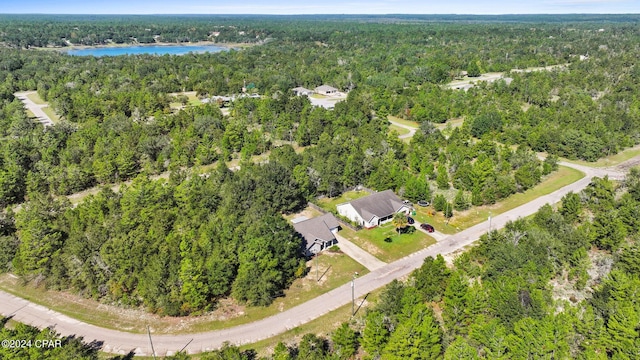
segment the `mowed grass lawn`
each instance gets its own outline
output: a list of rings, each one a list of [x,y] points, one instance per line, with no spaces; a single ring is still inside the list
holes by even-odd
[[[416,211],[416,215],[411,216],[418,222],[421,223],[426,223],[432,225],[436,231],[446,234],[453,234],[459,231],[455,225],[448,223],[442,212],[435,212],[431,206],[427,207],[421,207],[414,203],[414,207]],[[454,214],[455,217],[455,211]]]
[[[360,190],[362,191],[349,191],[342,194],[340,196],[331,198],[327,197],[317,200],[316,199],[316,204],[322,208],[328,211],[336,211],[336,205],[354,200],[371,194],[366,191]]]
[[[202,105],[202,101],[197,97],[197,92],[195,91],[189,91],[191,92],[187,92],[173,93],[169,95],[174,96],[183,95],[187,96],[188,100],[188,105],[195,106],[197,106]],[[170,104],[170,108],[173,109],[180,109],[183,107],[182,103],[178,102],[171,102]]]
[[[416,122],[407,120],[397,117],[389,115],[388,118],[389,119],[395,122],[406,126],[413,127],[417,129],[417,127],[418,129],[420,124]]]
[[[107,305],[64,292],[49,291],[31,286],[22,286],[18,280],[8,275],[0,276],[0,289],[7,292],[87,323],[102,327],[137,333],[146,333],[147,323],[156,334],[192,333],[226,328],[255,321],[278,313],[312,299],[350,281],[354,273],[365,274],[370,271],[343,253],[324,253],[317,258],[317,273],[315,259],[307,262],[308,273],[302,278],[296,279],[289,288],[284,291],[284,296],[276,298],[269,307],[245,307],[230,300],[222,302],[218,310],[212,315],[185,317],[163,317],[143,312],[142,309],[129,310]],[[225,318],[213,320],[216,314]],[[323,277],[317,282],[317,276]]]
[[[49,106],[45,106],[47,107],[43,107],[42,110],[54,123],[56,123],[60,121],[60,117],[58,116],[54,110],[54,109]]]
[[[394,131],[395,131],[399,134],[397,135],[404,135],[409,133],[411,131],[407,129],[393,124],[392,124],[390,125],[389,126],[389,132]]]
[[[390,222],[372,229],[363,229],[358,231],[354,231],[348,228],[343,228],[340,232],[340,234],[371,254],[383,261],[388,262],[396,260],[434,244],[436,241],[425,233],[417,229],[412,234],[406,233],[398,234],[393,224]],[[384,241],[387,239],[391,241]]]
[[[39,95],[37,92],[33,92],[35,93],[29,93],[27,96],[28,98],[36,104],[38,105],[42,105],[47,104]]]

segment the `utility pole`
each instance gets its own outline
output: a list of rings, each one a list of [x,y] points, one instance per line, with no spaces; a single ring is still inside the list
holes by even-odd
[[[355,296],[354,292],[355,286],[355,278],[359,275],[357,274],[359,273],[355,272],[352,278],[351,286],[352,292],[352,316],[356,315],[355,314]]]

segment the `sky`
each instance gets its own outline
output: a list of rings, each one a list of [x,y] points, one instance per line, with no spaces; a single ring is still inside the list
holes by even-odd
[[[253,0],[189,0],[185,1],[167,0],[106,0],[102,1],[84,0],[28,0],[24,2],[12,0],[0,0],[0,13],[90,14],[555,14],[578,13],[640,13],[640,0],[423,0],[283,0],[275,1]]]

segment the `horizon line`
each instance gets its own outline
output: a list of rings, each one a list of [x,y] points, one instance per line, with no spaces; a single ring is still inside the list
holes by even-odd
[[[94,16],[98,15],[105,16],[178,16],[182,15],[197,16],[209,16],[214,15],[226,16],[230,15],[237,16],[395,16],[399,15],[406,16],[495,16],[520,16],[543,15],[547,16],[570,15],[640,15],[640,12],[618,13],[604,13],[600,12],[594,13],[583,12],[569,13],[511,13],[489,14],[459,13],[315,13],[311,14],[303,13],[292,14],[280,13],[138,13],[140,14],[132,13],[35,13],[4,13],[0,12],[0,15],[89,15]]]

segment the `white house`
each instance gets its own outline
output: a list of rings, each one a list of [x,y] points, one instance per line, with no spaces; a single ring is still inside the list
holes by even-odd
[[[339,214],[346,217],[356,223],[367,228],[371,228],[382,224],[391,220],[394,214],[400,212],[409,214],[412,208],[403,202],[398,196],[394,194],[392,190],[386,190],[368,196],[337,205],[337,210]]]
[[[338,89],[328,85],[323,85],[316,87],[314,90],[316,93],[326,95],[336,94],[338,91]]]
[[[306,256],[310,256],[316,254],[325,249],[337,244],[337,240],[334,235],[339,229],[339,224],[336,218],[331,214],[326,214],[319,217],[296,222],[293,225],[295,229],[304,239],[304,252]]]
[[[302,87],[298,87],[291,89],[295,96],[301,96],[306,95],[308,96],[313,94],[314,92],[315,91]]]

